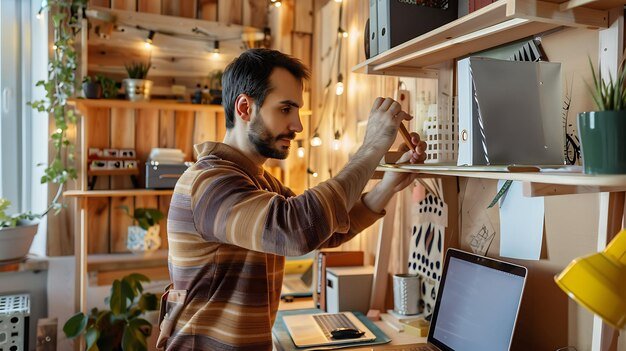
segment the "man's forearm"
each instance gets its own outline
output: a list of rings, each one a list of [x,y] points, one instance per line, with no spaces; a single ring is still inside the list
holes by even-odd
[[[359,199],[364,188],[367,183],[371,178],[382,156],[374,149],[364,146],[362,146],[348,163],[334,179],[337,180],[345,191],[347,203],[346,204],[348,209],[352,208],[355,202]]]
[[[376,186],[363,197],[363,201],[364,205],[372,211],[377,213],[381,213],[385,208],[387,204],[391,199],[395,193],[390,189],[388,189],[381,185],[379,182]]]

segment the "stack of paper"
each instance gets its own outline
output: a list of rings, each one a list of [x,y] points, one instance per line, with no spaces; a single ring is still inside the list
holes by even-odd
[[[184,163],[185,154],[180,149],[158,148],[153,148],[150,153],[149,159],[154,162],[157,162],[163,164],[177,164]]]

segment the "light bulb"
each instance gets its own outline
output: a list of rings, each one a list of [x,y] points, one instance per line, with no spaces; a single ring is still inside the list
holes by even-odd
[[[314,171],[309,168],[307,168],[307,173],[311,175],[315,178],[319,177],[318,176],[318,173]]]
[[[58,48],[58,47],[56,44],[52,46],[53,50],[57,50]]]
[[[339,132],[340,131],[336,131],[334,135],[334,138],[332,144],[332,148],[334,151],[338,151],[341,147],[341,136]]]
[[[146,39],[145,40],[144,47],[147,49],[151,49],[153,42],[154,37],[156,33],[154,31],[150,30]]]
[[[56,133],[62,133],[62,129],[58,128],[56,131]]]
[[[42,20],[42,16],[41,13],[37,13],[36,15],[36,19],[40,20],[41,18]]]
[[[312,176],[315,178],[319,177],[318,176],[318,173],[317,172],[313,172]]]
[[[144,48],[149,50],[150,48],[151,50],[152,44],[148,42],[147,42],[144,43]]]
[[[213,52],[211,56],[212,56],[212,58],[216,60],[219,59],[220,55],[219,52]]]
[[[338,30],[338,37],[341,38],[347,38],[349,36],[348,32],[343,29],[340,27]]]
[[[342,95],[344,91],[344,84],[341,82],[337,82],[335,87],[336,91],[335,91],[338,96]]]
[[[281,7],[282,4],[281,1],[276,1],[275,3],[274,1],[274,6],[278,8]]]
[[[310,142],[311,146],[316,147],[321,146],[322,144],[322,139],[320,138],[318,133],[316,132]]]
[[[343,1],[341,0],[335,0],[336,3],[340,3]]]
[[[305,149],[304,149],[302,140],[298,140],[297,143],[298,147],[297,150],[297,154],[298,158],[304,158],[305,154]]]

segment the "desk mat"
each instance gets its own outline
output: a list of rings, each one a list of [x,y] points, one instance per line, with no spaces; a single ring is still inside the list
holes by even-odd
[[[364,341],[338,345],[318,346],[307,348],[300,348],[295,346],[283,320],[283,316],[294,315],[303,315],[307,314],[326,313],[319,309],[300,309],[298,310],[278,311],[276,319],[272,331],[275,346],[277,350],[282,351],[292,351],[290,350],[301,351],[330,350],[361,346],[366,346],[390,343],[391,339],[361,312],[352,312],[377,338],[372,341]]]

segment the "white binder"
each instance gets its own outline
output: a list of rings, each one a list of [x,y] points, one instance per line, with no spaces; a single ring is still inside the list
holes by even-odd
[[[459,145],[458,165],[562,165],[564,156],[564,136],[561,117],[562,88],[560,63],[509,61],[475,57],[458,61]]]

